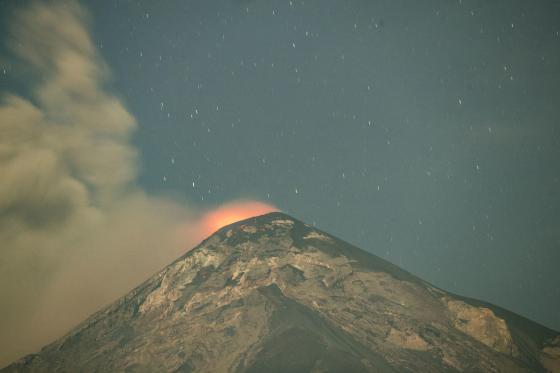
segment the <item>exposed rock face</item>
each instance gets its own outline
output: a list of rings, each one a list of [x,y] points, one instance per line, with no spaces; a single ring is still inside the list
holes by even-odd
[[[94,315],[62,339],[8,367],[3,371],[111,371],[238,372],[445,372],[449,371],[510,372],[537,372],[557,369],[560,358],[560,338],[557,333],[495,306],[449,294],[428,284],[391,264],[281,213],[272,213],[225,227],[114,304]]]
[[[498,318],[489,308],[479,307],[475,307],[461,301],[449,300],[447,305],[452,314],[455,327],[489,347],[499,352],[513,356],[517,356],[518,353],[505,320]]]
[[[546,342],[544,347],[542,350],[541,360],[545,368],[552,372],[560,372],[560,336],[555,336],[557,337]]]

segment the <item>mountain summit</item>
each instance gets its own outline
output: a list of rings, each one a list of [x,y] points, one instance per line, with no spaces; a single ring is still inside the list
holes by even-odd
[[[437,372],[460,371],[497,372],[535,372],[560,371],[560,334],[496,306],[442,291],[392,264],[282,213],[271,213],[226,226],[113,304],[93,315],[63,338],[5,368],[2,372],[55,371],[198,372]]]

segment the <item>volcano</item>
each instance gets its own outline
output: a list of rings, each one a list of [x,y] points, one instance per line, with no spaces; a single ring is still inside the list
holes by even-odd
[[[245,220],[223,227],[200,244],[120,299],[92,316],[61,339],[5,368],[2,372],[39,372],[76,371],[117,372],[388,372],[560,372],[560,334],[525,318],[493,305],[446,292],[384,260],[282,213],[275,212]]]

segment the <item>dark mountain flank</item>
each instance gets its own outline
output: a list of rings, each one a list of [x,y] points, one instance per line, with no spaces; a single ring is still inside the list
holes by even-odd
[[[162,372],[491,372],[535,372],[560,371],[560,337],[558,333],[499,307],[445,292],[386,261],[281,213],[272,213],[225,226],[192,250],[113,304],[95,314],[61,339],[8,367],[2,372],[78,372]]]

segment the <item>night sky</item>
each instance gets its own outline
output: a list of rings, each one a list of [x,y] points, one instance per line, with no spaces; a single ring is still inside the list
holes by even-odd
[[[396,264],[447,291],[488,301],[560,330],[560,4],[556,1],[435,1],[251,0],[179,1],[85,1],[92,41],[111,72],[108,86],[138,123],[131,141],[140,154],[137,184],[150,195],[171,196],[203,210],[242,198],[262,201]],[[13,64],[0,69],[0,85],[24,92],[20,81],[27,76],[16,73]],[[2,2],[3,14],[20,2]]]
[[[395,263],[446,290],[494,302],[560,330],[560,4],[554,1],[426,1],[226,1],[118,2],[92,2],[87,5],[93,13],[95,39],[114,74],[115,90],[120,93],[140,124],[134,140],[142,152],[141,184],[150,192],[172,191],[200,204],[218,204],[244,196],[272,202],[282,210]]]

